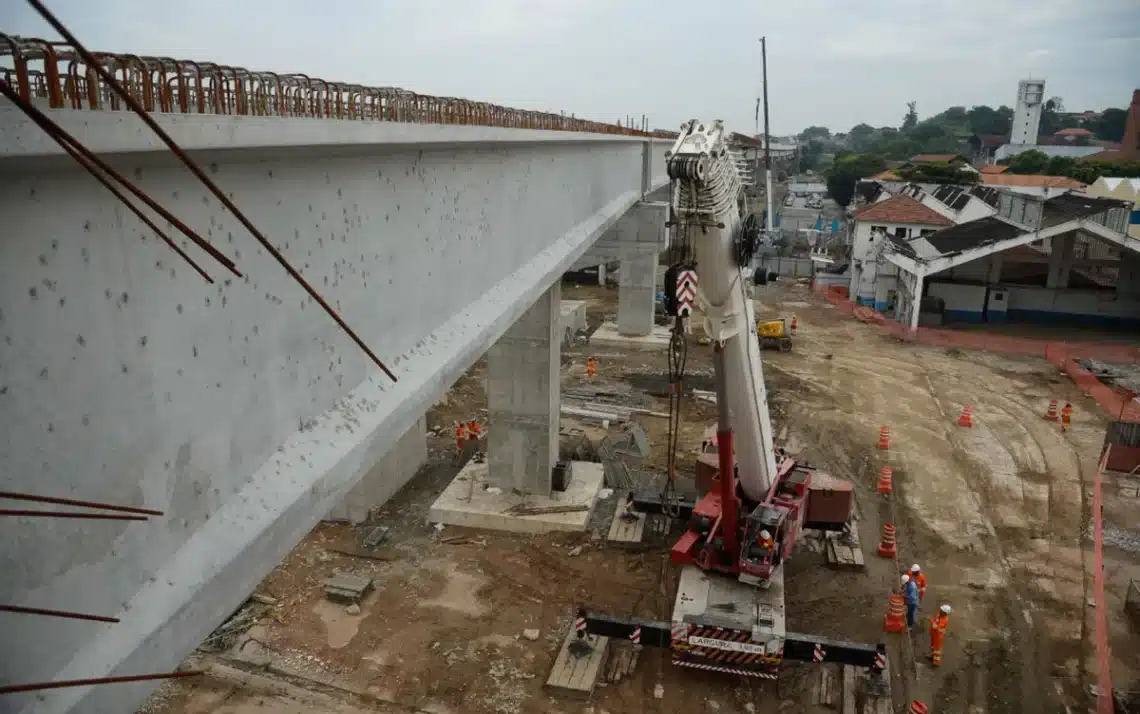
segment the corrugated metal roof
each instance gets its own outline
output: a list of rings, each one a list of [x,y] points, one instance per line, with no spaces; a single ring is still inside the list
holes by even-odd
[[[1016,237],[1023,234],[1022,230],[995,217],[986,217],[947,228],[925,236],[924,239],[942,256]]]

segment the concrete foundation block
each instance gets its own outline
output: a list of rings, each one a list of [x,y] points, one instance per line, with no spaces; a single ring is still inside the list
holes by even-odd
[[[586,301],[580,300],[560,300],[560,329],[563,336],[562,345],[572,344],[575,334],[579,331],[587,328]]]
[[[618,324],[611,322],[605,322],[591,335],[590,342],[591,347],[599,346],[632,349],[659,350],[667,350],[670,340],[670,328],[665,326],[654,326],[649,335],[624,335],[619,332]]]
[[[488,477],[488,463],[468,463],[429,509],[428,522],[518,533],[543,533],[556,531],[585,532],[604,481],[604,468],[598,462],[571,462],[572,478],[566,492],[553,492],[548,496],[524,495],[500,489],[492,484]],[[580,507],[577,511],[523,516],[510,514],[509,510],[516,507],[539,508]]]

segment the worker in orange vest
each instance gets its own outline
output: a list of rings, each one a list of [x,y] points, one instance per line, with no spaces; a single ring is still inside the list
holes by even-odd
[[[455,429],[455,435],[457,450],[462,451],[467,437],[466,428],[463,423],[457,423]]]
[[[933,666],[939,666],[942,661],[944,642],[948,625],[949,615],[951,611],[951,607],[947,604],[943,604],[938,614],[930,620],[931,657]]]
[[[1061,429],[1064,431],[1071,427],[1071,422],[1073,410],[1071,403],[1066,403],[1061,411]]]
[[[921,570],[919,564],[913,564],[909,573],[911,580],[913,580],[918,590],[920,602],[924,597],[927,586],[927,582],[924,574]]]
[[[477,420],[472,419],[467,422],[467,429],[469,433],[469,439],[473,441],[478,441],[480,437],[480,426]]]
[[[770,552],[774,551],[775,547],[775,542],[768,530],[761,530],[757,538],[758,545],[764,550]]]
[[[587,361],[587,377],[590,378],[594,377],[596,375],[597,363],[595,357],[590,357]]]

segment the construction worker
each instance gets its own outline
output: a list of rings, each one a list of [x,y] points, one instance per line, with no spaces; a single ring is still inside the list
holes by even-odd
[[[455,435],[457,450],[462,452],[467,437],[466,426],[462,423],[457,423],[455,429]]]
[[[593,357],[589,357],[587,361],[587,377],[592,378],[596,375],[597,365],[596,359]]]
[[[1071,422],[1073,410],[1072,404],[1066,402],[1061,411],[1061,429],[1063,432],[1068,430],[1071,426]]]
[[[916,615],[919,602],[919,593],[916,585],[912,580],[909,575],[905,574],[901,578],[903,589],[903,594],[906,607],[906,619],[908,628],[912,628],[916,626]]]
[[[762,530],[758,535],[757,541],[761,548],[769,552],[774,551],[775,543],[769,531],[765,530]]]
[[[921,570],[919,564],[913,564],[909,574],[911,579],[915,584],[918,590],[920,603],[924,598],[925,593],[927,586],[927,582],[924,574]]]
[[[930,631],[931,657],[933,666],[939,666],[942,660],[943,648],[951,607],[947,604],[943,604],[940,608],[939,613],[934,617],[930,619]]]
[[[480,437],[480,426],[477,420],[472,419],[467,422],[467,430],[469,434],[468,438],[472,441],[478,441]]]

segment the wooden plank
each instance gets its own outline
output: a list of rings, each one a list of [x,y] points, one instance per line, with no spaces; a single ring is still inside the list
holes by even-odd
[[[592,695],[605,662],[608,649],[609,638],[597,636],[586,636],[585,641],[592,647],[589,652],[581,656],[575,654],[575,643],[579,640],[572,622],[568,633],[558,654],[546,683],[546,687],[560,694],[581,699],[589,699]]]
[[[644,536],[647,514],[641,513],[636,513],[636,519],[630,520],[621,517],[625,510],[619,505],[615,512],[607,537],[608,541],[620,544],[622,543],[633,544],[641,543]]]
[[[852,521],[850,529],[850,540],[844,534],[831,532],[825,534],[825,551],[829,564],[841,567],[863,567],[865,563],[859,538],[857,525]]]
[[[843,666],[842,703],[842,714],[856,714],[856,689],[855,685],[856,677],[856,667],[849,665]]]

